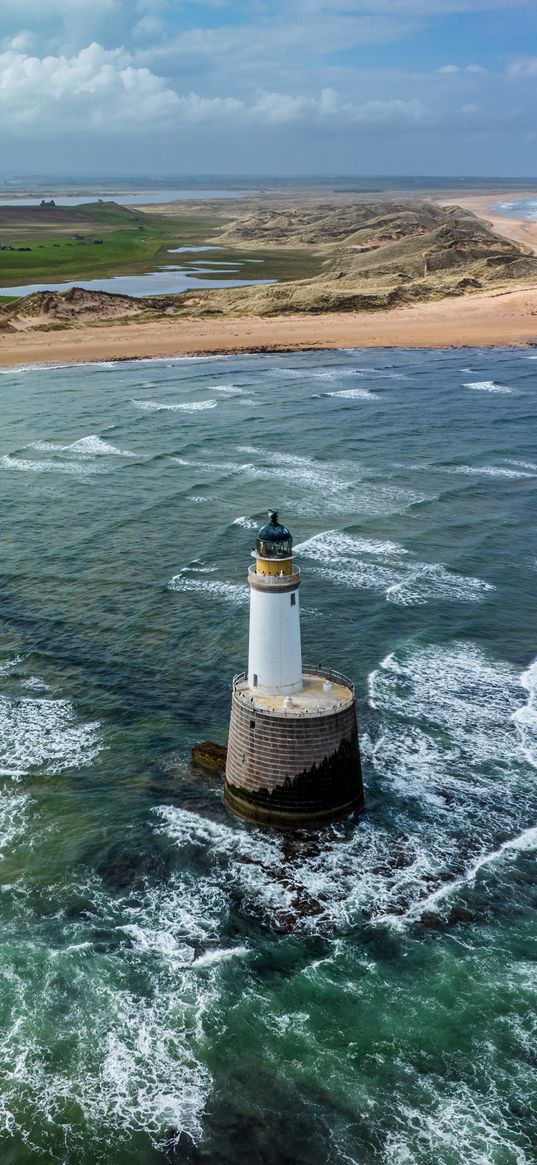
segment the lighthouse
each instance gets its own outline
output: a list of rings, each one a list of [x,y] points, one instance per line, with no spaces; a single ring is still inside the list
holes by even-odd
[[[248,671],[234,677],[225,782],[225,804],[241,817],[267,824],[287,826],[321,823],[349,811],[363,808],[364,801],[358,741],[354,684],[339,672],[302,665],[299,594],[301,572],[294,560],[292,535],[274,511],[269,511],[269,521],[259,529],[248,573],[250,609]]]

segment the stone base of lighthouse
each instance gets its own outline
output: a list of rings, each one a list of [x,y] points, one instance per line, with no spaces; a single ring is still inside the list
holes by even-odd
[[[267,824],[290,827],[325,821],[363,807],[364,801],[358,741],[354,688],[350,681],[335,673],[309,669],[303,676],[303,689],[291,697],[260,695],[248,685],[247,676],[239,676],[234,680],[225,783],[225,801],[229,808],[244,818]]]

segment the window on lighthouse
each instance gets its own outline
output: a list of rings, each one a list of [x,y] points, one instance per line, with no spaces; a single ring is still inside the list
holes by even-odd
[[[267,541],[259,541],[259,551],[263,557],[280,558],[285,558],[290,556],[291,552],[291,543],[288,541],[279,541],[275,542]]]

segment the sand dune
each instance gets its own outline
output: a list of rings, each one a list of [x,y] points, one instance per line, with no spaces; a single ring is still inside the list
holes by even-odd
[[[285,317],[200,319],[166,319],[142,323],[135,319],[127,324],[87,325],[51,332],[24,332],[0,337],[0,365],[5,366],[34,362],[74,362],[107,359],[131,359],[154,356],[173,356],[182,354],[340,347],[419,347],[504,346],[537,343],[537,285],[507,292],[476,294],[467,297],[407,306],[383,312],[332,313],[323,315],[290,315]]]

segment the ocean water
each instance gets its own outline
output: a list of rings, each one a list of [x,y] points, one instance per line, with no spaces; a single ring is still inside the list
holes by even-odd
[[[248,1165],[529,1165],[536,1160],[536,975],[537,709],[536,358],[529,351],[355,351],[169,360],[2,370],[0,620],[0,1158],[3,1163]],[[302,581],[304,659],[338,667],[357,682],[368,812],[319,831],[281,834],[240,823],[225,812],[220,782],[191,771],[191,744],[226,737],[231,678],[246,662],[248,603],[246,575],[252,538],[268,507],[277,507],[295,535]]]
[[[502,215],[509,217],[513,217],[532,221],[537,219],[537,200],[534,196],[521,199],[505,200],[495,204],[495,210]]]

